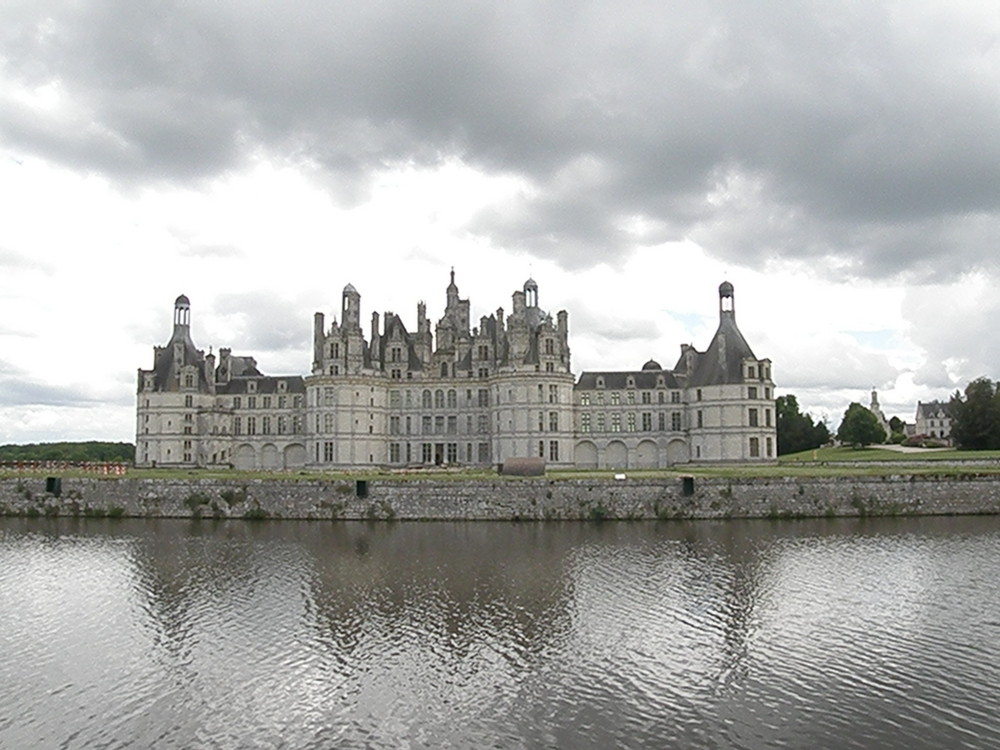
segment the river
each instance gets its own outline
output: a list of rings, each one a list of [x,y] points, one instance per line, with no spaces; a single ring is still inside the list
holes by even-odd
[[[1000,748],[1000,517],[980,517],[646,523],[391,523],[0,518],[0,748],[906,748]]]

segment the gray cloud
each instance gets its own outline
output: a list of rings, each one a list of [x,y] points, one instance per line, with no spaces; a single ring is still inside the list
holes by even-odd
[[[76,406],[90,402],[104,402],[100,399],[97,399],[84,387],[56,386],[33,382],[23,370],[0,359],[0,407],[37,405],[60,406]]]
[[[398,162],[431,165],[455,156],[485,171],[522,176],[531,189],[519,200],[485,209],[469,227],[500,245],[556,259],[566,267],[585,267],[638,245],[690,237],[726,261],[755,266],[780,258],[808,259],[817,271],[837,275],[942,280],[968,268],[992,269],[993,241],[1000,228],[1000,144],[996,89],[1000,46],[988,26],[947,7],[804,3],[792,8],[783,2],[635,3],[363,4],[304,2],[264,5],[107,0],[80,4],[50,0],[0,10],[4,78],[25,89],[56,84],[66,100],[47,118],[12,100],[0,107],[0,134],[14,147],[127,181],[194,181],[231,169],[259,151],[315,171],[340,200],[363,200],[372,171]]]
[[[306,311],[294,303],[263,291],[246,292],[220,295],[214,302],[213,309],[208,316],[212,321],[213,326],[228,333],[232,337],[229,342],[222,341],[219,346],[232,346],[236,354],[249,354],[253,352],[267,352],[272,353],[294,350],[300,352],[310,350],[311,334],[308,322],[311,318],[311,311]],[[275,361],[269,357],[268,361],[260,360],[260,366],[267,372],[271,372]]]

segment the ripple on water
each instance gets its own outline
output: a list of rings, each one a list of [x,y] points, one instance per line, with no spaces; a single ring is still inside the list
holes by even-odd
[[[992,704],[1000,676],[996,651],[1000,525],[996,519],[728,524],[192,524],[181,522],[76,523],[0,519],[0,746],[290,748],[344,746],[389,747],[873,747],[896,748],[1000,746],[1000,726]]]

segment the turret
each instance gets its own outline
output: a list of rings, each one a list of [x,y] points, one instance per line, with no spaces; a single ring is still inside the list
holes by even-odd
[[[321,312],[315,312],[314,317],[313,344],[313,373],[322,369],[323,354],[325,338],[324,334],[325,326],[325,315]]]
[[[720,315],[720,319],[725,316],[735,318],[734,293],[734,287],[730,282],[724,281],[719,288],[719,296],[720,300],[719,305]]]
[[[360,329],[360,295],[350,282],[343,290],[342,299],[342,312],[341,316],[343,327],[348,330],[353,330]]]

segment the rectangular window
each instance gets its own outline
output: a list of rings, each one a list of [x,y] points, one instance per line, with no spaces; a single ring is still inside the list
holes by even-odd
[[[580,399],[580,404],[583,406],[589,406],[591,401],[590,400],[590,394],[586,393],[582,393]]]
[[[758,426],[758,409],[754,408],[750,408],[748,411],[748,421],[749,425],[754,427]]]
[[[616,405],[620,405],[621,401],[621,394],[617,391],[611,392],[610,399],[610,404],[614,406]]]
[[[427,464],[433,463],[433,448],[431,443],[422,443],[421,446],[422,458],[422,463]]]
[[[538,431],[544,431],[544,412],[540,411],[539,410],[538,415],[537,423],[538,427]]]
[[[652,430],[652,413],[642,413],[641,417],[642,431],[648,431]]]
[[[287,430],[287,417],[283,415],[277,416],[277,432],[280,436],[286,434]]]
[[[434,430],[435,434],[444,434],[445,424],[445,420],[444,416],[436,416],[434,419]]]
[[[323,390],[323,405],[329,407],[335,405],[335,392],[333,387],[325,387]]]
[[[658,430],[662,432],[666,430],[665,424],[665,420],[666,414],[663,412],[659,412],[657,421],[658,425]]]
[[[636,414],[630,411],[627,415],[627,432],[634,432],[636,429]]]
[[[391,390],[389,393],[389,406],[392,408],[400,408],[402,405],[401,391],[397,390]]]
[[[558,421],[558,412],[554,411],[549,413],[549,432],[557,432],[559,428]]]
[[[611,416],[611,432],[621,432],[621,415],[618,413],[613,413]]]
[[[681,395],[679,391],[671,391],[671,403],[681,403]]]
[[[325,441],[323,444],[323,460],[328,463],[333,462],[334,458],[334,443],[331,441]]]
[[[327,434],[332,434],[335,430],[335,420],[334,414],[330,413],[325,413],[323,419],[324,417],[324,425],[323,432]]]
[[[651,404],[652,400],[652,395],[650,391],[643,391],[641,394],[641,404]]]
[[[390,443],[389,448],[389,459],[390,463],[400,463],[400,445],[397,443]]]
[[[756,374],[755,367],[751,366],[748,366],[747,373],[748,378],[752,378],[756,377]]]
[[[558,403],[558,385],[549,385],[548,390],[548,403]]]
[[[287,404],[287,397],[283,395],[278,397],[277,405],[279,409],[285,409]]]
[[[272,396],[266,395],[262,397],[262,408],[268,409],[271,408],[272,402]]]
[[[605,394],[602,392],[598,392],[596,395],[596,401],[597,405],[605,405]]]
[[[606,425],[606,419],[604,413],[599,413],[596,418],[596,428],[597,432],[604,432]]]
[[[581,415],[581,420],[580,424],[581,428],[581,432],[585,433],[589,433],[591,430],[591,415],[588,413],[584,413],[586,414]]]
[[[770,409],[764,409],[765,417],[765,426],[771,427],[772,423],[772,414]]]
[[[186,408],[192,408],[193,406],[193,396],[189,395],[186,395],[185,398],[184,404]]]
[[[747,398],[753,400],[757,399],[758,395],[758,389],[754,386],[750,386],[747,390]]]
[[[395,435],[400,434],[400,416],[390,416],[389,421],[389,430],[390,434]]]
[[[477,431],[481,433],[488,432],[489,427],[488,416],[484,414],[477,415]]]
[[[447,463],[452,464],[457,463],[458,457],[458,443],[448,443],[446,447],[446,457]]]
[[[697,389],[696,394],[696,400],[701,402],[702,398],[702,389]]]
[[[680,431],[682,428],[682,417],[681,413],[676,411],[671,413],[671,431]]]
[[[558,441],[552,440],[549,444],[549,460],[555,462],[559,461],[559,445]]]
[[[701,429],[704,425],[703,418],[703,413],[700,409],[697,413],[697,427]]]
[[[428,435],[426,434],[431,434],[432,426],[431,417],[427,415],[421,417],[421,434]]]
[[[749,447],[750,457],[755,458],[759,457],[760,455],[759,438],[755,437],[751,437],[749,440]]]
[[[483,407],[489,406],[490,402],[489,397],[489,393],[488,389],[478,389],[478,406]]]
[[[292,426],[292,430],[294,434],[301,434],[303,431],[303,426],[302,417],[298,416],[293,416]]]
[[[545,445],[543,440],[538,440],[538,456],[543,459],[545,454],[544,451]]]
[[[271,434],[271,417],[267,415],[262,417],[262,434]]]
[[[247,409],[256,409],[256,396],[248,396],[247,401]]]
[[[241,397],[236,395],[233,399],[233,409],[237,409],[241,408]]]
[[[626,392],[626,404],[632,405],[636,403],[635,395],[635,391],[630,390]]]
[[[457,434],[457,416],[452,415],[447,417],[447,421],[446,426],[447,434]]]
[[[766,440],[766,447],[767,457],[773,457],[773,445],[772,438],[768,437]]]
[[[490,448],[489,443],[483,442],[478,443],[478,461],[482,464],[490,463]]]
[[[251,416],[247,418],[247,435],[256,435],[256,418]]]

